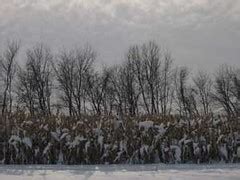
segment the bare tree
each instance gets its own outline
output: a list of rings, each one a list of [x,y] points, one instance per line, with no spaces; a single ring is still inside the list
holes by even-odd
[[[216,75],[214,87],[215,91],[213,95],[214,99],[223,107],[228,116],[234,116],[238,115],[239,107],[239,101],[238,97],[239,91],[239,79],[237,71],[233,68],[229,66],[225,65],[223,65],[218,71]]]
[[[170,53],[161,49],[155,42],[149,41],[151,42],[146,43],[141,46],[136,45],[129,48],[129,50],[127,54],[128,60],[130,64],[128,62],[128,68],[133,67],[134,75],[131,75],[132,78],[134,78],[134,83],[136,83],[136,89],[138,89],[138,100],[140,107],[143,106],[145,111],[149,114],[159,114],[166,115],[170,113],[172,109],[173,96],[173,80],[172,59]]]
[[[211,79],[208,74],[203,72],[204,71],[201,71],[193,78],[194,86],[195,93],[196,95],[199,99],[200,104],[198,106],[202,107],[204,117],[205,116],[208,116],[211,111],[211,105],[212,97],[211,99],[212,91],[212,87],[213,83]]]
[[[115,113],[121,117],[123,117],[124,111],[124,98],[123,96],[124,92],[122,84],[122,78],[121,74],[122,72],[122,68],[118,66],[114,66],[109,69],[110,75],[109,84],[108,88],[111,93],[110,95],[111,103],[112,108],[117,112]]]
[[[106,95],[110,77],[110,75],[106,70],[105,73],[101,74],[95,73],[89,74],[87,84],[87,94],[89,98],[89,100],[96,114],[101,115],[105,105],[106,105],[105,100],[106,102]]]
[[[122,67],[121,66],[119,75],[120,81],[120,85],[122,88],[122,96],[124,99],[126,114],[128,114],[131,116],[135,116],[138,110],[138,102],[140,93],[139,90],[139,85],[138,87],[136,72],[134,66],[134,61],[132,60],[132,56],[131,51],[129,51],[126,57],[126,60]]]
[[[116,103],[115,100],[116,93],[113,85],[112,82],[114,78],[113,78],[115,73],[118,73],[113,69],[115,68],[110,67],[106,67],[103,69],[102,76],[102,82],[104,82],[104,87],[103,85],[104,91],[103,96],[103,100],[102,105],[103,103],[104,114],[107,115],[112,115],[116,109],[114,108]]]
[[[18,42],[14,41],[10,42],[9,41],[7,48],[3,54],[0,58],[0,72],[1,72],[0,76],[3,83],[2,85],[3,89],[3,94],[2,99],[3,97],[2,106],[2,116],[4,116],[6,112],[10,112],[11,114],[12,108],[12,85],[14,76],[16,72],[16,57],[20,47]]]
[[[82,49],[77,49],[75,53],[76,67],[76,71],[74,77],[74,83],[73,85],[74,89],[73,93],[74,99],[75,105],[76,103],[77,115],[79,115],[80,116],[82,111],[83,101],[86,101],[85,96],[87,89],[87,81],[88,75],[92,70],[93,62],[95,61],[96,57],[96,53],[91,47],[87,45],[81,50]]]
[[[148,96],[150,102],[149,103],[151,107],[151,114],[154,114],[159,113],[159,103],[158,98],[159,100],[158,86],[159,88],[160,72],[161,59],[162,53],[161,55],[160,48],[153,42],[149,42],[148,44],[144,44],[142,47],[142,58],[144,66],[144,71],[141,73],[144,73],[146,79],[147,85],[145,91],[147,92]]]
[[[29,110],[32,115],[36,112],[43,115],[47,115],[51,114],[51,99],[53,76],[52,72],[51,63],[53,59],[53,55],[51,53],[49,49],[40,44],[36,46],[32,49],[28,50],[26,54],[27,56],[27,60],[26,64],[24,68],[20,70],[19,76],[19,80],[18,91],[19,101],[23,103],[27,106]]]
[[[141,100],[143,101],[142,105],[140,102],[140,106],[145,107],[143,108],[149,115],[150,113],[150,109],[146,92],[146,81],[145,70],[145,66],[143,62],[141,53],[141,49],[139,46],[135,45],[135,46],[130,47],[128,53],[128,59],[132,59],[129,61],[132,61],[134,65],[134,71],[136,75],[136,77],[140,92],[141,96]]]
[[[95,61],[96,55],[95,51],[89,46],[85,46],[83,49],[79,49],[73,50],[68,53],[66,52],[62,52],[59,57],[59,61],[55,69],[57,75],[57,79],[62,100],[64,105],[68,106],[69,113],[71,116],[74,115],[80,116],[83,110],[86,111],[86,94],[88,90],[88,86],[87,82],[88,76],[92,71],[93,67],[93,62]]]
[[[173,65],[173,61],[169,52],[166,52],[165,54],[164,52],[163,63],[162,67],[160,71],[160,83],[158,88],[159,90],[159,96],[160,100],[161,112],[163,116],[170,115],[172,110],[173,99],[174,89],[173,85],[174,75],[172,67]]]
[[[188,117],[190,116],[192,112],[190,106],[190,100],[188,95],[189,89],[187,85],[187,81],[189,73],[187,68],[185,67],[183,67],[176,70],[175,79],[176,97],[177,102],[178,106],[178,110],[181,116]]]
[[[59,56],[59,61],[56,67],[54,66],[57,77],[58,84],[58,88],[60,92],[60,98],[64,105],[67,106],[69,114],[71,117],[74,113],[73,96],[74,77],[75,73],[76,64],[73,52],[68,53],[66,52],[62,52]]]
[[[237,69],[233,78],[234,86],[233,93],[235,97],[236,97],[238,101],[238,106],[240,102],[240,69]]]

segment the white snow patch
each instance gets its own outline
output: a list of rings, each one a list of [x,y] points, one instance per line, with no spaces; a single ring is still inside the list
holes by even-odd
[[[0,168],[0,179],[7,180],[13,180],[17,179],[26,180],[57,180],[55,179],[62,180],[68,179],[75,180],[83,179],[94,180],[106,180],[119,179],[130,180],[134,179],[145,180],[188,180],[235,180],[239,179],[240,175],[240,164],[214,165],[169,165],[157,164],[155,165],[112,165],[86,166],[78,166],[56,165],[33,165],[29,166],[23,165],[11,165],[7,166],[1,165]]]
[[[47,153],[52,145],[53,144],[49,143],[48,144],[44,149],[43,154],[47,154]]]
[[[153,127],[154,124],[153,121],[142,121],[144,122],[139,122],[139,129],[144,128],[146,130],[150,129],[149,128]]]
[[[60,141],[59,136],[60,135],[56,132],[51,132],[51,136],[57,141],[59,142]]]
[[[175,151],[174,152],[174,156],[176,160],[176,162],[179,162],[180,164],[181,160],[181,148],[179,146],[175,145],[172,145],[170,146],[171,150]]]
[[[238,147],[237,150],[237,157],[240,158],[240,147]]]
[[[30,148],[32,148],[32,140],[28,137],[24,137],[22,140],[23,143]]]

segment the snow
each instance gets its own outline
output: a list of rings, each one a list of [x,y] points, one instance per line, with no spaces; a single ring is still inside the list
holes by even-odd
[[[220,156],[225,159],[227,159],[228,155],[227,148],[226,149],[226,144],[224,144],[219,147]]]
[[[217,143],[218,145],[220,143],[224,136],[222,135],[221,134],[218,138]]]
[[[63,133],[60,138],[60,140],[64,139],[68,134],[69,133]]]
[[[44,155],[48,152],[52,144],[50,143],[48,143],[48,144],[45,148],[43,152]]]
[[[164,129],[164,125],[162,122],[160,125],[156,125],[154,126],[158,129],[159,135],[163,135],[166,131],[165,127]]]
[[[158,164],[154,165],[116,165],[108,166],[110,165],[90,166],[77,166],[55,165],[4,165],[0,166],[0,179],[9,180],[16,180],[14,179],[23,180],[56,180],[54,179],[62,180],[66,179],[77,180],[96,180],[110,180],[114,179],[118,180],[122,179],[127,180],[134,180],[138,179],[151,180],[198,180],[238,180],[240,176],[240,164],[229,164],[225,165],[221,164],[215,165],[194,165],[190,164],[184,165],[169,165]]]
[[[28,137],[24,137],[22,140],[23,143],[30,148],[32,148],[32,142],[30,138]]]
[[[34,124],[33,123],[32,121],[24,121],[23,124],[30,125]]]
[[[60,141],[59,136],[60,135],[56,132],[51,132],[52,137],[57,141],[59,142]]]
[[[240,147],[238,147],[237,152],[237,157],[240,158]]]
[[[50,130],[48,128],[48,124],[47,124],[42,128],[47,131]]]
[[[80,142],[85,140],[85,138],[81,136],[77,135],[79,136],[76,136],[72,143],[70,143],[70,148],[74,148],[80,144]]]
[[[9,140],[9,143],[12,144],[16,144],[17,142],[21,142],[21,138],[18,136],[14,135],[13,134]]]
[[[174,150],[175,153],[174,154],[176,161],[177,162],[181,162],[181,150],[179,146],[175,145],[171,145],[170,147],[173,151]]]
[[[98,145],[99,143],[101,150],[103,146],[103,143],[104,137],[100,135],[99,137],[98,135]]]
[[[146,130],[147,130],[152,127],[153,127],[154,123],[151,121],[142,121],[144,122],[139,122],[139,129],[144,128]]]

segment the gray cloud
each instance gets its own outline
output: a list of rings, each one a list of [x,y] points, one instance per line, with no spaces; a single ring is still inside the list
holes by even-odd
[[[240,16],[240,1],[232,0],[130,0],[40,0],[0,0],[0,40],[1,44],[8,39],[14,38],[21,39],[26,48],[39,41],[43,42],[54,48],[71,47],[77,45],[82,45],[88,42],[98,51],[100,61],[109,64],[115,64],[122,60],[123,56],[129,45],[142,42],[153,39],[161,45],[165,46],[172,51],[177,64],[182,64],[190,66],[195,70],[199,68],[205,68],[209,70],[216,67],[220,64],[225,63],[240,65],[239,56],[240,58],[240,26],[239,22]]]

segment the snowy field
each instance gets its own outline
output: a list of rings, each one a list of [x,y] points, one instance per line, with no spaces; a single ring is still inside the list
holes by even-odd
[[[218,164],[220,165],[118,165],[110,166],[106,165],[96,166],[75,166],[41,165],[43,166],[37,165],[32,166],[24,165],[4,165],[0,166],[0,180],[43,180],[64,180],[68,179],[73,180],[91,180],[95,179],[102,180],[134,180],[138,179],[151,180],[205,180],[240,180],[240,164],[230,164],[224,165]]]

